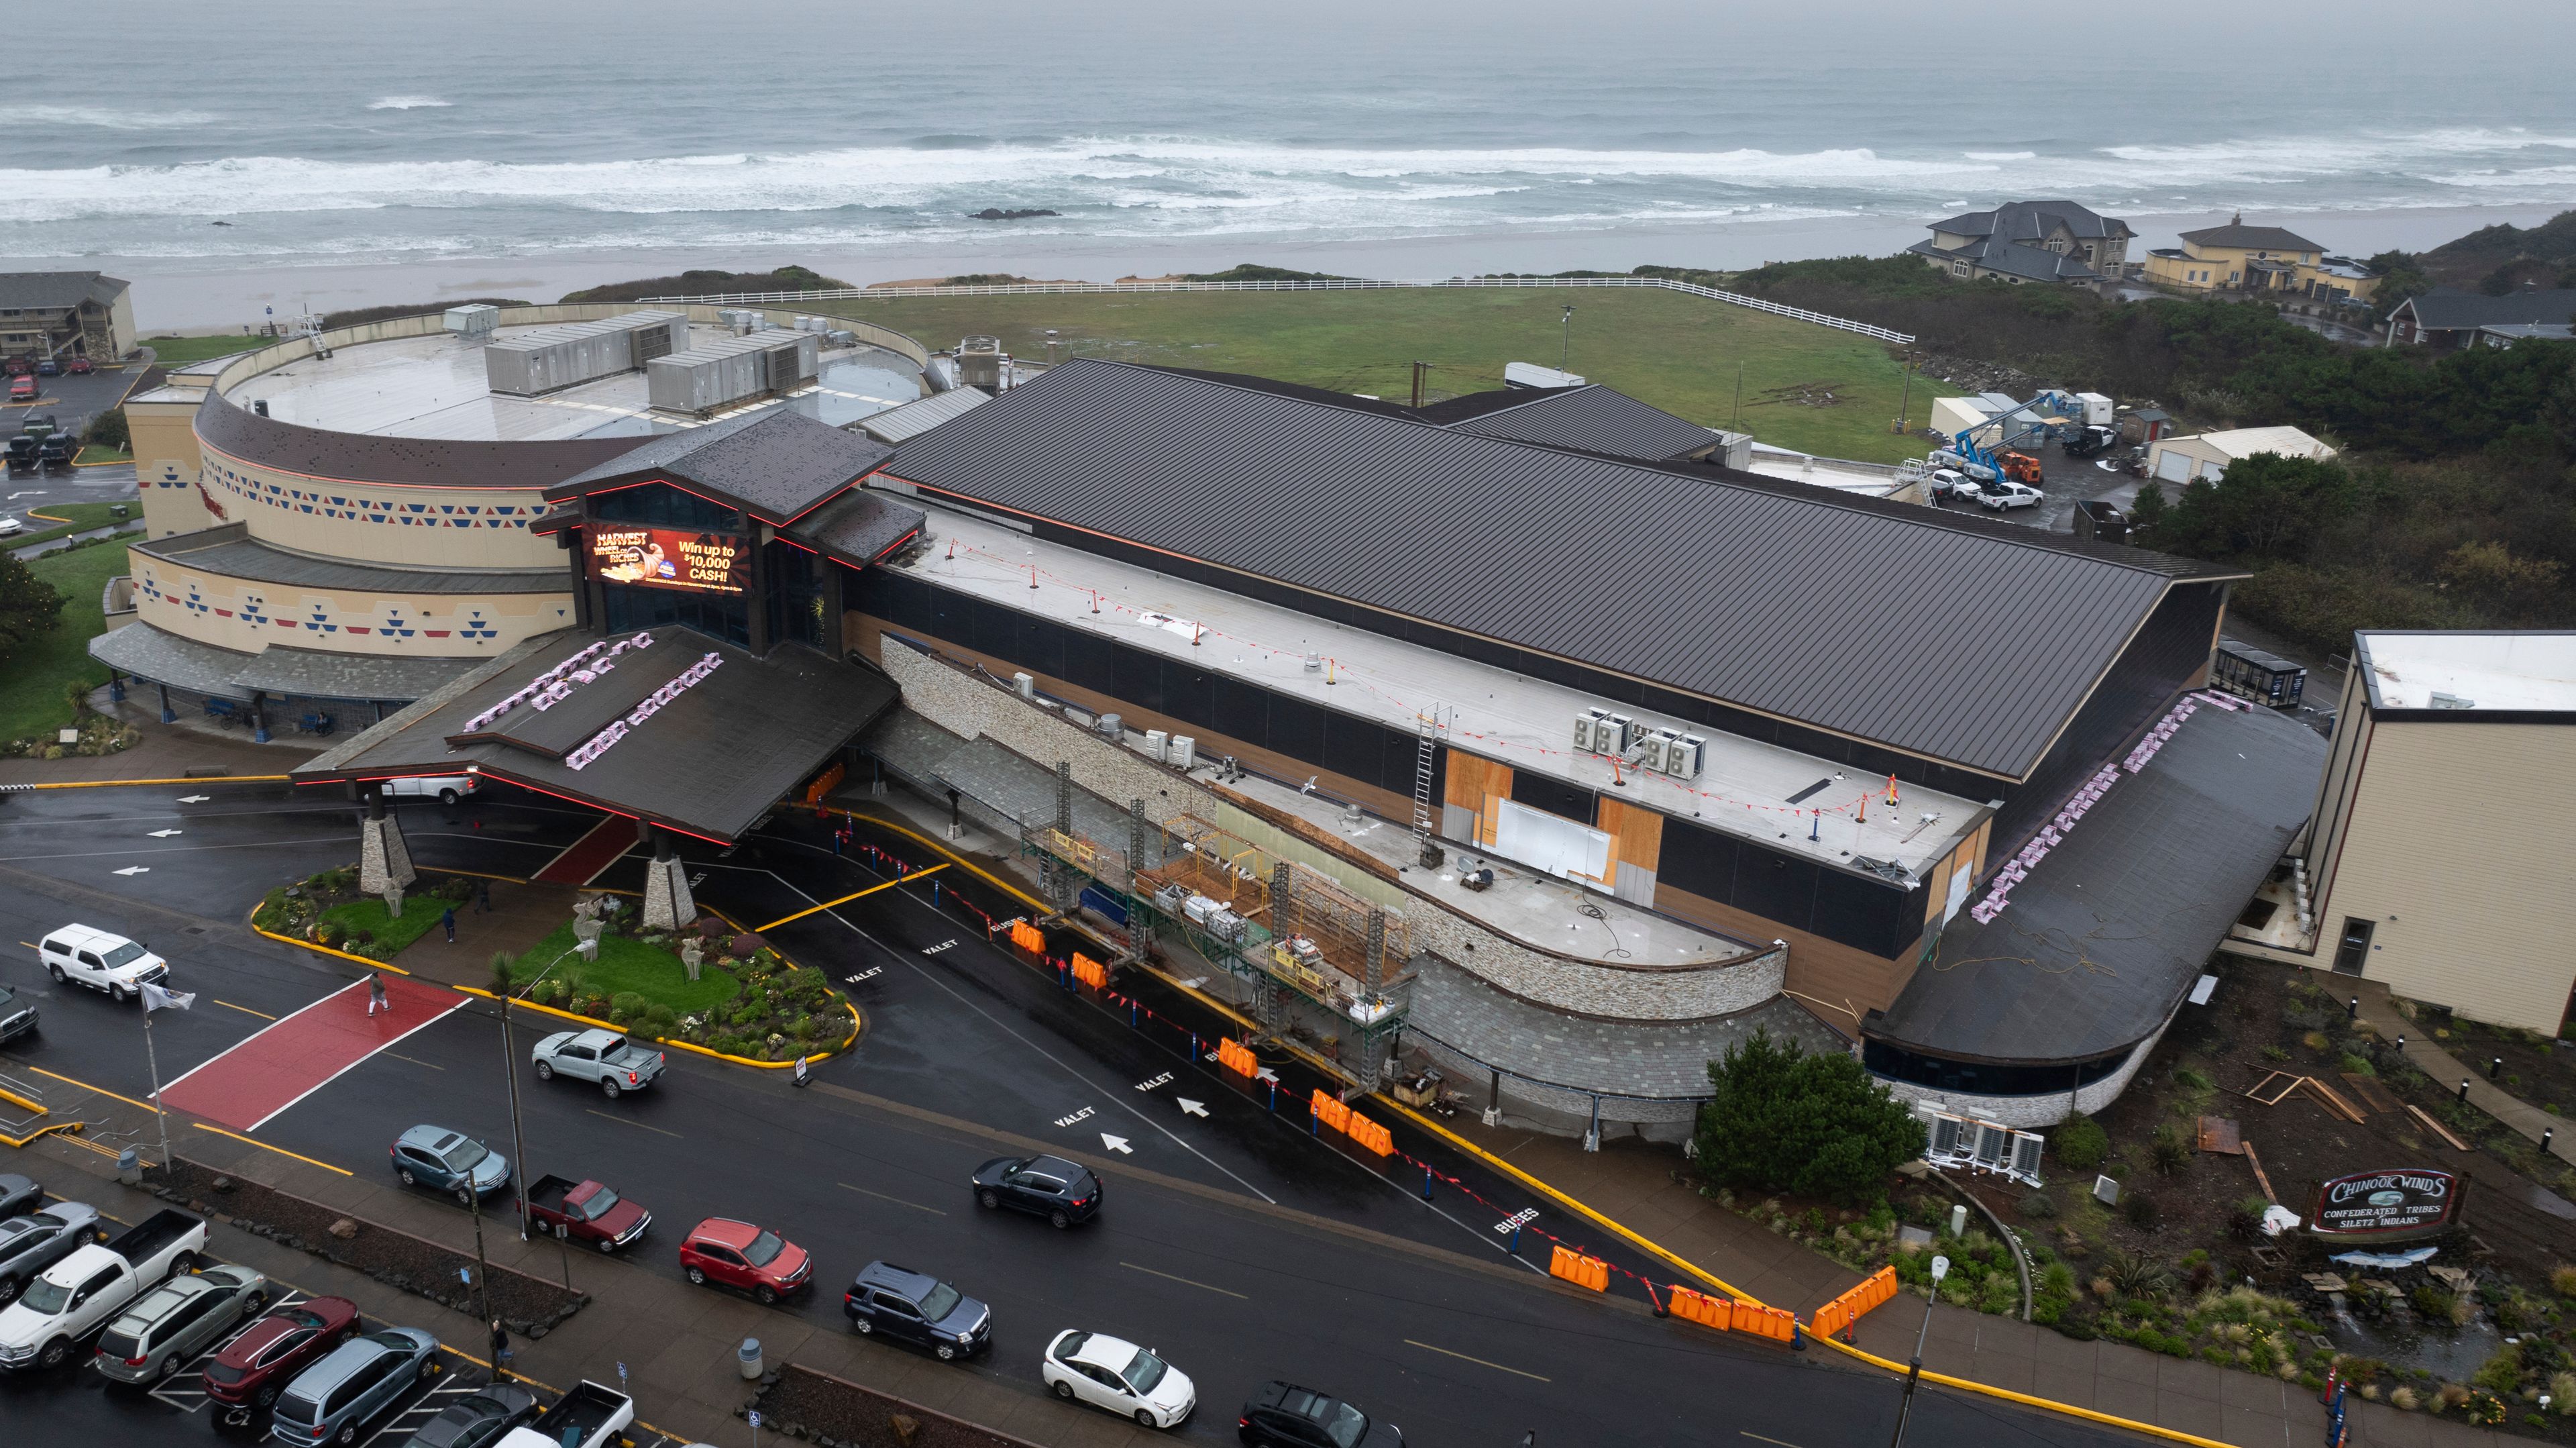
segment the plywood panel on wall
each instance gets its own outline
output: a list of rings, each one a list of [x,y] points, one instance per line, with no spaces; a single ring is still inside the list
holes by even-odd
[[[1612,880],[1616,882],[1618,870],[1628,865],[1650,872],[1658,870],[1663,816],[1655,811],[1605,796],[1599,802],[1599,828],[1612,836]]]
[[[1508,799],[1511,791],[1513,775],[1512,767],[1453,748],[1447,754],[1443,800],[1448,804],[1469,811],[1475,818],[1474,837],[1479,844],[1490,846],[1494,843],[1496,800]]]

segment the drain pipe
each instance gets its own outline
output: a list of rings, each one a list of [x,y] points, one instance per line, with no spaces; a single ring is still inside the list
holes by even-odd
[[[1930,1168],[1931,1174],[1940,1180],[1964,1201],[1974,1206],[1992,1225],[2013,1253],[2021,1289],[2021,1321],[2030,1322],[2033,1310],[2033,1291],[2028,1259],[2017,1233],[2007,1227],[1989,1207],[1937,1167]]]

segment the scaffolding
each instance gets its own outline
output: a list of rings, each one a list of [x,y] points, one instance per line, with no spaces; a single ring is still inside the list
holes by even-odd
[[[1149,825],[1140,803],[1131,807],[1130,843],[1122,850],[1084,836],[1064,822],[1022,829],[1022,847],[1052,878],[1084,877],[1126,911],[1132,952],[1159,934],[1173,937],[1250,988],[1254,1015],[1270,1040],[1310,1032],[1321,1055],[1362,1091],[1376,1090],[1409,1009],[1414,974],[1410,930],[1402,914],[1357,897],[1323,874],[1297,862],[1273,858],[1266,850],[1187,812]]]

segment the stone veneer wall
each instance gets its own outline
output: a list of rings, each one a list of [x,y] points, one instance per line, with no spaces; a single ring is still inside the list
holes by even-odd
[[[2072,1114],[2096,1114],[2119,1096],[2149,1058],[2175,1019],[2170,1016],[2154,1035],[2134,1049],[2129,1059],[2112,1075],[2072,1092],[2057,1092],[2027,1096],[1995,1096],[1942,1092],[1936,1088],[1875,1076],[1876,1082],[1907,1103],[1938,1102],[1949,1114],[1971,1117],[2018,1129],[2034,1131],[2063,1122]]]
[[[1167,767],[908,647],[890,643],[881,654],[908,707],[964,738],[987,736],[1041,763],[1070,762],[1076,782],[1117,803],[1142,797],[1159,817],[1186,810],[1225,827],[1278,856],[1319,868],[1357,895],[1401,910],[1417,945],[1519,998],[1550,1009],[1617,1020],[1684,1021],[1733,1014],[1779,996],[1785,975],[1786,953],[1775,950],[1731,963],[1698,967],[1623,968],[1556,956],[1495,931],[1265,823]]]

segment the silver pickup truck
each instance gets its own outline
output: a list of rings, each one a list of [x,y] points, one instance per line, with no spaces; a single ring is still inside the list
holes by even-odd
[[[606,1096],[613,1099],[625,1092],[647,1088],[664,1072],[664,1054],[633,1044],[617,1031],[593,1029],[552,1034],[539,1042],[531,1055],[538,1078],[549,1080],[559,1075],[597,1083]]]

